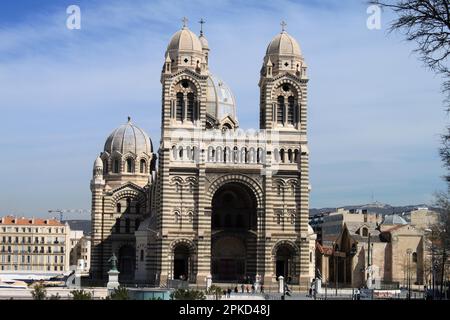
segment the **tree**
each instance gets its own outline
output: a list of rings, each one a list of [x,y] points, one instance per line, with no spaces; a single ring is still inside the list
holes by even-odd
[[[223,292],[223,290],[219,287],[215,285],[211,285],[209,289],[207,290],[207,294],[210,295],[214,296],[215,300],[220,300],[222,296]]]
[[[45,300],[47,295],[47,292],[44,286],[45,285],[39,284],[35,284],[33,290],[31,293],[34,300]]]
[[[384,8],[390,9],[397,14],[397,18],[392,23],[390,27],[390,31],[398,31],[404,34],[407,40],[415,42],[418,47],[413,51],[418,54],[427,67],[444,77],[444,83],[443,90],[448,95],[450,91],[450,71],[447,60],[450,54],[450,6],[448,0],[401,0],[385,2],[378,0],[369,2]]]
[[[89,292],[82,290],[73,290],[72,292],[71,290],[72,297],[73,295],[73,300],[92,300],[92,294]]]
[[[440,283],[440,291],[442,295],[444,291],[444,282],[446,282],[445,275],[446,273],[448,276],[448,257],[450,250],[450,196],[449,192],[436,193],[436,204],[441,210],[441,218],[438,224],[432,226],[431,234],[432,234],[431,242],[435,251],[435,256],[434,267],[436,268],[438,280],[437,282]]]
[[[205,294],[202,291],[185,289],[177,289],[177,290],[170,294],[171,301],[172,300],[205,300],[206,298]]]
[[[412,41],[416,43],[418,47],[413,51],[418,54],[421,60],[433,71],[443,77],[442,91],[444,95],[445,107],[450,113],[450,70],[448,62],[448,58],[450,55],[450,5],[448,0],[399,0],[387,2],[378,0],[370,1],[370,3],[392,10],[398,17],[391,23],[390,32],[397,31],[403,33],[408,41]],[[447,126],[446,133],[442,137],[442,146],[440,150],[441,157],[447,170],[450,171],[450,126]],[[446,179],[450,188],[450,175],[446,174]]]
[[[112,300],[130,300],[129,293],[128,289],[124,287],[120,286],[119,287],[114,289],[109,298]]]

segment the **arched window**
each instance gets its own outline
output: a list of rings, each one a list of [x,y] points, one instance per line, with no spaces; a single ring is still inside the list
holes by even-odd
[[[412,261],[415,263],[417,263],[417,252],[413,252],[412,257]]]
[[[117,213],[121,213],[121,203],[117,203],[116,206],[116,211]]]
[[[288,99],[288,103],[287,120],[288,124],[290,124],[294,125],[296,121],[295,116],[295,98],[292,96],[291,95]]]
[[[141,159],[140,162],[140,173],[147,173],[147,168],[146,161],[143,159]]]
[[[189,212],[188,217],[190,223],[194,222],[193,221],[193,213],[191,212]]]
[[[279,96],[278,98],[277,109],[277,123],[280,124],[284,124],[284,122],[285,110],[284,112],[285,106],[284,98],[283,96]]]
[[[181,216],[179,212],[177,212],[179,211],[175,212],[175,222],[176,224],[180,224],[181,222]]]
[[[285,163],[285,151],[286,150],[282,149],[280,151],[280,162]]]
[[[293,163],[293,153],[291,149],[289,149],[288,152],[288,159],[289,163]]]
[[[234,147],[233,150],[233,161],[234,163],[238,163],[239,161],[239,154],[238,147]]]
[[[176,96],[176,120],[178,121],[182,121],[183,119],[184,100],[184,98],[183,93],[179,92]]]
[[[179,159],[182,160],[183,160],[183,147],[179,147]]]
[[[127,168],[127,172],[129,173],[133,173],[134,171],[134,163],[133,159],[129,158],[126,161]]]
[[[117,159],[116,158],[113,162],[113,172],[115,173],[119,173],[120,169],[119,160]]]
[[[257,163],[261,163],[264,162],[264,152],[262,148],[258,148],[257,151]]]
[[[193,122],[195,118],[194,117],[194,111],[195,113],[194,106],[195,106],[194,99],[194,94],[192,93],[188,93],[187,98],[187,120]]]
[[[312,263],[312,252],[310,252],[310,263]]]

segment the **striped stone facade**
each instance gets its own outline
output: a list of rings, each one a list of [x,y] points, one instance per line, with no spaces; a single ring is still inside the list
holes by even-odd
[[[161,141],[158,153],[158,169],[147,186],[128,182],[105,193],[104,180],[93,180],[93,249],[92,268],[106,268],[109,257],[119,249],[115,240],[121,237],[121,244],[131,241],[136,249],[136,266],[135,281],[164,286],[168,280],[181,278],[202,286],[210,275],[219,281],[241,281],[243,276],[253,280],[258,276],[267,284],[276,283],[278,274],[286,276],[290,283],[306,288],[311,280],[311,240],[313,236],[308,228],[309,204],[309,153],[307,145],[307,83],[306,66],[295,40],[284,31],[272,41],[266,53],[260,79],[260,130],[240,130],[236,119],[220,120],[207,113],[209,71],[207,61],[209,49],[203,35],[199,39],[185,27],[174,35],[169,45],[161,78],[163,99],[162,104]],[[123,198],[117,192],[128,192],[131,198],[146,204],[147,211],[142,217],[145,221],[134,235],[115,235],[108,232],[114,228],[114,199]]]

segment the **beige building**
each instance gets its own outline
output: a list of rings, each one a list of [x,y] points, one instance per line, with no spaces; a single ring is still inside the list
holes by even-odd
[[[339,287],[356,287],[369,286],[387,288],[405,286],[409,276],[413,285],[422,285],[424,281],[424,234],[398,215],[389,215],[382,218],[378,215],[360,211],[352,213],[342,210],[323,218],[322,243],[317,243],[317,265],[322,274],[322,280],[333,287],[337,281]]]
[[[77,269],[88,273],[90,267],[91,243],[90,237],[85,235],[83,231],[79,230],[70,230],[70,268],[73,270]]]
[[[409,213],[411,225],[418,229],[423,230],[430,229],[432,226],[437,225],[440,220],[440,214],[425,207],[421,207],[423,208],[418,208],[414,210]]]
[[[0,219],[0,272],[14,272],[18,271],[23,272],[64,272],[69,270],[70,234],[70,228],[68,224],[62,224],[57,219],[20,218],[12,216],[7,216]]]
[[[92,198],[92,245],[91,276],[96,279],[104,279],[109,268],[107,261],[113,253],[118,256],[121,281],[138,281],[153,284],[164,284],[171,279],[187,279],[190,283],[203,284],[210,275],[214,282],[232,282],[261,277],[265,284],[276,283],[278,276],[284,276],[289,282],[306,288],[312,279],[314,271],[312,249],[316,237],[308,227],[309,195],[309,157],[307,134],[307,67],[298,42],[283,29],[270,41],[264,54],[260,77],[260,125],[258,130],[243,130],[239,127],[236,100],[230,88],[210,70],[208,62],[213,53],[203,32],[197,37],[185,24],[170,40],[162,62],[162,105],[161,140],[158,150],[154,150],[148,135],[130,120],[112,133],[106,141],[104,150],[94,164],[94,175],[91,182]]]

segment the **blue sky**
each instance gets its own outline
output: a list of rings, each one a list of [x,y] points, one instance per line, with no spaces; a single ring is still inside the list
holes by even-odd
[[[206,19],[205,32],[211,46],[210,69],[231,87],[237,100],[241,128],[258,128],[259,97],[258,84],[260,67],[268,43],[280,30],[280,20],[288,22],[287,31],[298,40],[309,67],[309,139],[311,155],[311,207],[336,206],[369,203],[373,194],[376,200],[396,205],[430,203],[433,192],[446,188],[441,178],[444,172],[438,157],[439,137],[447,120],[442,106],[441,79],[429,72],[411,52],[412,44],[404,42],[399,35],[387,33],[389,13],[382,13],[382,30],[367,30],[367,6],[364,1],[311,0],[303,1],[133,1],[18,0],[0,2],[0,106],[1,110],[0,147],[2,154],[0,165],[0,215],[8,214],[46,216],[49,209],[62,208],[71,209],[90,208],[89,184],[93,161],[102,150],[105,139],[114,128],[125,122],[128,115],[151,136],[155,146],[159,146],[161,86],[159,80],[166,47],[171,37],[181,26],[181,17],[188,16],[191,30],[198,33],[200,16]],[[81,30],[67,30],[66,25],[66,8],[73,3],[81,7]],[[84,218],[88,215],[73,215],[68,218]]]

